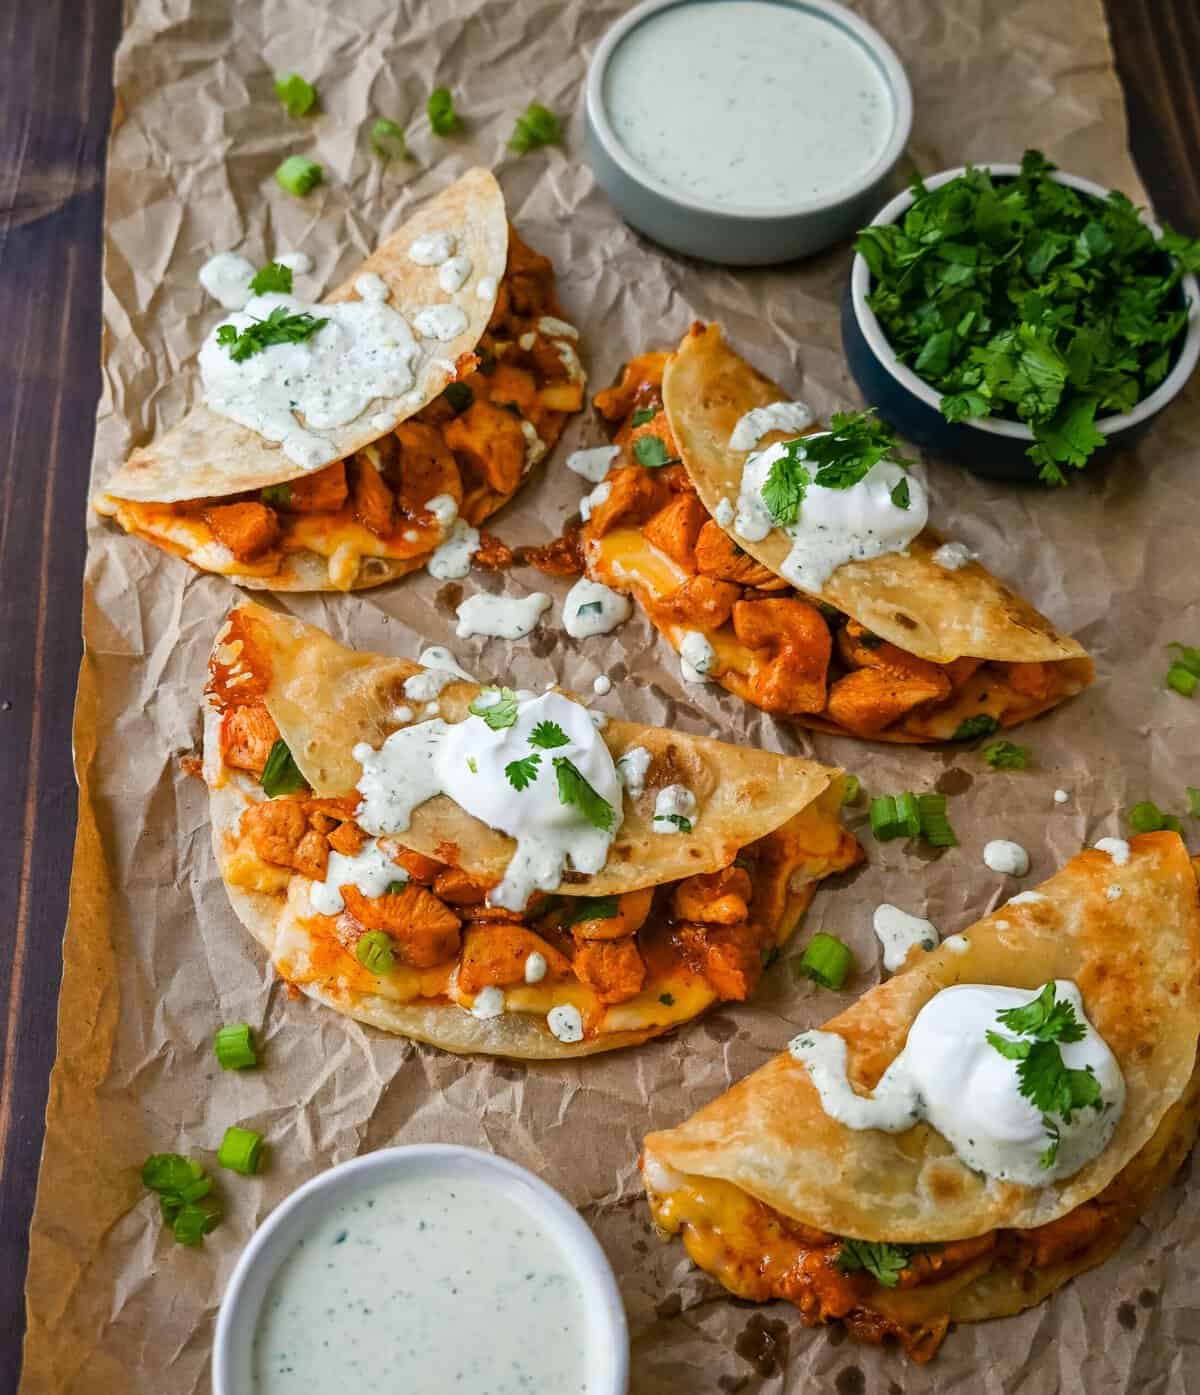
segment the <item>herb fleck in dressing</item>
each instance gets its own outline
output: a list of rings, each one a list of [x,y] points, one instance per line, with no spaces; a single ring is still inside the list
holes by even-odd
[[[615,133],[632,158],[650,174],[677,192],[733,208],[786,208],[850,187],[881,158],[894,128],[894,111],[885,79],[868,50],[838,26],[798,8],[755,0],[719,0],[715,3],[673,8],[653,15],[630,32],[614,51],[606,72],[604,100]]]
[[[253,1350],[254,1395],[446,1395],[529,1395],[533,1392],[584,1395],[587,1390],[587,1327],[582,1290],[555,1239],[513,1197],[472,1177],[447,1173],[414,1176],[367,1190],[332,1211],[297,1244],[276,1275],[264,1299]]]

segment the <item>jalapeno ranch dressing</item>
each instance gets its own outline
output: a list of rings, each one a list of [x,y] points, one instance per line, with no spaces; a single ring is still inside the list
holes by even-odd
[[[854,184],[882,157],[894,129],[895,116],[889,88],[870,52],[834,22],[790,6],[753,0],[715,0],[711,3],[678,6],[655,14],[629,32],[614,51],[605,72],[604,103],[615,134],[633,160],[674,192],[700,200],[739,209],[786,209],[831,195]]]
[[[456,1171],[440,1169],[368,1187],[330,1211],[297,1243],[268,1288],[257,1323],[252,1362],[254,1395],[525,1395],[530,1392],[587,1395],[589,1354],[583,1290],[558,1243],[533,1214],[502,1189]]]
[[[806,1065],[825,1113],[849,1129],[902,1133],[924,1119],[943,1136],[965,1165],[992,1178],[1040,1187],[1072,1175],[1104,1150],[1122,1113],[1126,1089],[1120,1068],[1108,1045],[1085,1017],[1081,995],[1073,982],[1057,980],[1054,1000],[1069,1003],[1083,1032],[1081,1040],[1060,1043],[1063,1064],[1070,1070],[1091,1071],[1100,1088],[1098,1104],[1074,1109],[1068,1122],[1061,1114],[1044,1115],[1019,1089],[1018,1063],[988,1040],[989,1032],[1011,1042],[1019,1037],[998,1019],[1001,1011],[1025,1007],[1036,999],[1039,991],[984,985],[958,985],[936,993],[915,1017],[905,1044],[870,1094],[857,1094],[847,1078],[847,1042],[837,1033],[804,1031],[788,1045],[792,1056]]]

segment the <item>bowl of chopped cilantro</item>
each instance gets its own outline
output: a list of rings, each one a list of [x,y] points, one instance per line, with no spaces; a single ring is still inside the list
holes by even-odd
[[[858,234],[850,284],[841,318],[848,365],[865,395],[908,439],[983,476],[1055,485],[1133,445],[1185,384],[1200,356],[1200,242],[1154,224],[1125,195],[1055,169],[1039,151],[1027,151],[1021,163],[958,168],[913,183]]]

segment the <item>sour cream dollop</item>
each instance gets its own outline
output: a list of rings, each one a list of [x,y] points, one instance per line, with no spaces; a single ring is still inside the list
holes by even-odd
[[[809,483],[795,523],[777,525],[762,495],[774,464],[786,457],[791,442],[779,442],[749,456],[745,463],[731,532],[749,542],[764,540],[776,527],[791,540],[791,549],[779,572],[797,588],[810,592],[819,591],[837,568],[847,562],[904,551],[928,522],[928,495],[921,481],[896,462],[883,458],[857,483],[843,490]],[[902,481],[907,482],[908,507],[901,507],[893,496]],[[806,447],[800,445],[801,460]]]
[[[568,863],[577,871],[593,875],[602,869],[622,817],[622,788],[614,761],[586,709],[555,692],[519,701],[514,723],[494,730],[478,715],[451,726],[438,718],[393,732],[378,750],[362,742],[352,752],[363,768],[357,787],[364,800],[356,818],[371,833],[401,833],[408,828],[414,808],[441,792],[481,822],[515,839],[518,845],[500,885],[489,894],[489,903],[511,910],[522,910],[534,890],[557,890]],[[601,829],[585,816],[577,802],[565,803],[559,792],[559,765],[565,759],[614,813],[609,829]],[[550,749],[532,745],[530,735],[542,723],[554,723],[566,737],[565,743]],[[529,780],[518,790],[508,770],[517,761],[524,762]]]
[[[999,1012],[1028,1005],[1039,991],[968,983],[941,990],[917,1013],[903,1050],[888,1067],[871,1096],[857,1094],[847,1078],[847,1044],[840,1035],[818,1031],[803,1032],[788,1045],[792,1056],[806,1065],[825,1113],[847,1128],[900,1133],[924,1119],[946,1139],[962,1162],[989,1177],[1039,1187],[1072,1175],[1104,1150],[1122,1113],[1126,1089],[1120,1068],[1108,1045],[1086,1018],[1079,989],[1072,981],[1055,981],[1056,1001],[1069,1000],[1085,1033],[1080,1041],[1059,1044],[1066,1068],[1092,1071],[1100,1086],[1099,1107],[1074,1110],[1069,1123],[1058,1114],[1046,1116],[1019,1092],[1018,1064],[988,1042],[988,1031],[1013,1041],[1018,1037],[999,1022]],[[1047,1117],[1058,1132],[1058,1147],[1047,1166]]]

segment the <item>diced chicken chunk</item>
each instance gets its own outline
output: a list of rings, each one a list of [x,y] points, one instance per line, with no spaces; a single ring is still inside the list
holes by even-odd
[[[465,412],[448,423],[444,429],[445,442],[456,455],[469,463],[475,472],[497,493],[507,495],[515,490],[524,473],[527,447],[527,442],[522,426],[522,418],[513,412],[485,401],[477,400]]]
[[[341,890],[347,911],[365,930],[382,930],[393,936],[400,959],[412,967],[423,968],[442,963],[456,956],[460,948],[459,918],[442,902],[425,888],[409,883],[401,891],[388,893],[378,897],[367,897],[355,886],[343,886]]]
[[[573,965],[576,976],[593,990],[602,1003],[618,1003],[633,997],[640,991],[645,978],[645,966],[633,937],[629,936],[618,940],[584,941],[576,950]]]
[[[678,495],[646,523],[642,533],[648,541],[689,572],[696,571],[696,547],[698,535],[709,520],[707,513],[697,496],[688,492]]]
[[[220,748],[224,763],[229,766],[261,774],[272,746],[279,737],[278,728],[264,705],[256,703],[230,708],[223,717],[220,730]]]
[[[827,625],[815,606],[797,598],[772,598],[758,601],[741,601],[734,606],[732,616],[735,633],[742,642],[752,648],[766,650],[769,657],[755,679],[755,702],[768,712],[797,714],[821,712],[825,705],[827,672],[832,652],[832,639]]]
[[[279,524],[275,511],[259,502],[239,502],[234,504],[212,506],[203,510],[203,518],[215,537],[241,561],[253,561],[275,544],[279,535]]]
[[[733,925],[747,920],[752,892],[751,878],[745,869],[729,866],[717,872],[688,877],[677,885],[673,899],[673,912],[676,919],[711,925]]]
[[[526,965],[530,955],[538,953],[547,961],[547,976],[555,978],[570,976],[571,968],[570,961],[543,938],[519,924],[503,922],[467,929],[457,975],[458,986],[465,993],[474,995],[486,986],[517,984],[525,981]]]

